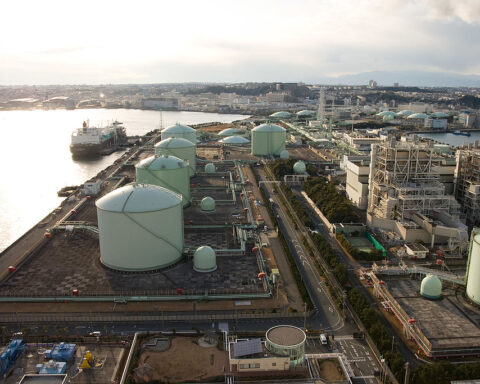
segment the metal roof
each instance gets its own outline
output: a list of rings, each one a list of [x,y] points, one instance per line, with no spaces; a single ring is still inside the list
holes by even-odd
[[[257,339],[252,339],[244,341],[240,341],[233,344],[233,354],[234,358],[244,356],[251,355],[263,352],[263,348],[262,343],[260,338],[255,338]]]

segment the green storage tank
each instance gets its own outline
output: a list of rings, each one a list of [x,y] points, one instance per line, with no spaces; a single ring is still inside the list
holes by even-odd
[[[194,270],[198,272],[211,272],[217,270],[216,259],[216,254],[214,250],[209,246],[201,246],[195,251],[193,259],[194,265]]]
[[[136,164],[136,178],[138,183],[150,184],[160,186],[168,189],[182,196],[182,203],[184,207],[190,203],[190,173],[189,168],[186,162],[174,156],[160,156],[158,157],[152,156]]]
[[[258,126],[251,131],[251,146],[253,155],[262,156],[269,156],[274,155],[278,156],[285,149],[286,133],[286,129],[275,124],[263,124]]]
[[[155,154],[158,156],[174,156],[186,161],[187,161],[190,169],[190,176],[193,176],[196,172],[196,145],[190,141],[184,138],[171,137],[161,141],[155,145]]]

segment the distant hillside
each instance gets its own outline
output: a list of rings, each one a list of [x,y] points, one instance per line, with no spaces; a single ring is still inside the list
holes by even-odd
[[[396,81],[401,86],[416,86],[458,87],[480,87],[480,75],[465,75],[446,72],[407,71],[373,71],[361,73],[316,79],[314,82],[329,84],[337,84],[364,85],[368,84],[369,80],[375,80],[379,85],[386,86],[392,86]]]

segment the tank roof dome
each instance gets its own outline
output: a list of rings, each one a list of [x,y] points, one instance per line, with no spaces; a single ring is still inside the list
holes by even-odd
[[[409,110],[403,110],[399,112],[398,115],[407,116],[408,116],[414,113],[413,111]]]
[[[219,143],[226,144],[247,144],[251,142],[247,139],[241,136],[231,136],[227,137],[223,138],[225,139],[219,140]]]
[[[183,160],[179,159],[178,157],[172,156],[166,155],[168,156],[157,156],[159,157],[152,156],[145,159],[140,162],[135,166],[138,168],[145,168],[151,170],[169,170],[187,167],[187,163]]]
[[[431,114],[431,117],[438,118],[448,118],[449,116],[449,114],[442,112],[435,112]]]
[[[270,117],[277,118],[287,118],[291,117],[291,113],[286,111],[280,111],[271,114]]]
[[[210,173],[216,172],[215,171],[215,165],[212,163],[207,163],[205,166],[205,172]]]
[[[282,127],[275,124],[271,124],[267,123],[268,124],[262,124],[252,129],[252,132],[284,132],[287,130],[286,129]]]
[[[295,114],[298,116],[311,116],[315,114],[315,112],[310,110],[302,110],[298,112]]]
[[[109,193],[96,201],[96,207],[105,211],[118,212],[150,212],[157,211],[173,207],[182,203],[182,197],[165,188],[148,184],[142,184],[132,183],[117,189]]]
[[[171,133],[181,133],[192,132],[196,132],[194,129],[188,126],[179,124],[175,124],[175,125],[170,126],[162,130],[162,132]]]
[[[425,119],[429,116],[427,114],[423,113],[415,113],[410,115],[406,118],[409,119]]]
[[[212,197],[208,196],[205,196],[201,201],[200,206],[202,211],[205,211],[210,212],[215,210],[215,201]]]
[[[217,269],[216,260],[216,255],[215,251],[209,246],[200,246],[195,252],[193,257],[194,261],[194,269],[198,272],[209,272],[213,271]]]
[[[190,141],[186,139],[177,137],[169,137],[169,138],[162,140],[156,144],[155,143],[155,148],[181,148],[194,147],[195,145]]]
[[[218,133],[218,136],[226,137],[231,136],[236,134],[241,133],[241,132],[242,131],[237,128],[228,128],[223,130]]]
[[[428,274],[423,280],[422,279],[420,292],[423,297],[430,299],[436,299],[441,297],[442,287],[442,282],[436,275]]]

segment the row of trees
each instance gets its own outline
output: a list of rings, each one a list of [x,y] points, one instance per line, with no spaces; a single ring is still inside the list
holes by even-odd
[[[315,246],[332,270],[334,275],[338,281],[341,285],[345,285],[348,281],[348,275],[346,265],[340,262],[340,261],[334,250],[326,239],[320,235],[316,233],[312,233],[311,236],[313,243],[314,241]],[[304,244],[309,248],[308,244],[304,240]]]
[[[304,184],[304,190],[331,223],[348,222],[357,222],[358,218],[354,213],[352,203],[344,196],[340,194],[332,183],[328,183],[323,177],[315,177],[307,180]]]
[[[285,195],[285,196],[292,206],[295,212],[299,218],[305,226],[310,228],[314,228],[314,224],[305,207],[296,197],[290,187],[282,182],[281,188]]]

